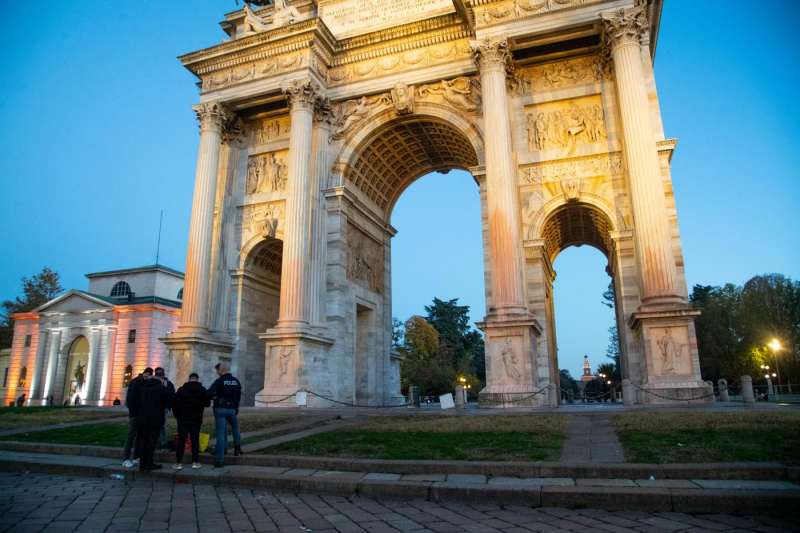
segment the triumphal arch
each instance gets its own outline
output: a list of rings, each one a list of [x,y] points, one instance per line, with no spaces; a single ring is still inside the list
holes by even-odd
[[[708,389],[700,375],[693,318],[697,313],[689,306],[670,171],[676,141],[664,135],[652,65],[662,4],[660,0],[278,0],[249,3],[220,23],[228,37],[222,43],[181,57],[182,64],[199,78],[200,100],[195,107],[200,131],[181,325],[166,338],[172,370],[179,383],[192,368],[208,379],[216,362],[228,361],[245,385],[245,402],[258,405],[294,404],[294,392],[307,389],[309,405],[383,405],[400,403],[399,362],[391,344],[391,213],[396,201],[410,183],[429,172],[464,168],[472,174],[481,197],[487,315],[479,324],[486,339],[487,384],[479,396],[484,405],[556,405],[559,399],[553,304],[554,259],[566,246],[590,245],[605,253],[616,296],[626,400],[642,403],[707,397]]]

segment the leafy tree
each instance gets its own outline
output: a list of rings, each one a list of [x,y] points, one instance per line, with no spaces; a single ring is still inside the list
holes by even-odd
[[[568,369],[561,369],[559,374],[560,378],[560,386],[563,392],[567,392],[571,391],[573,395],[573,398],[578,398],[579,394],[579,387],[577,382],[571,375]]]
[[[10,346],[13,334],[13,321],[11,314],[30,311],[53,299],[62,289],[59,274],[45,266],[39,273],[29,277],[22,277],[22,286],[23,298],[17,297],[13,300],[7,300],[2,303],[2,312],[0,312],[0,346],[6,347]]]
[[[609,340],[605,355],[614,361],[614,365],[617,369],[617,373],[621,375],[621,358],[620,341],[616,321],[609,329]],[[602,297],[602,304],[615,311],[615,294],[612,282],[608,286]]]
[[[459,374],[477,377],[476,381],[485,382],[485,350],[483,338],[479,332],[471,329],[469,317],[469,306],[460,306],[457,299],[444,301],[434,297],[432,305],[424,307],[427,313],[427,320],[439,333],[440,338],[439,353],[440,364],[444,366],[452,366],[457,369]]]
[[[439,394],[452,389],[452,383],[455,377],[455,370],[451,367],[445,367],[440,364],[439,357],[440,338],[436,329],[420,316],[412,316],[405,324],[404,343],[400,350],[405,356],[401,364],[401,386],[405,389],[410,385],[418,385],[423,394]]]

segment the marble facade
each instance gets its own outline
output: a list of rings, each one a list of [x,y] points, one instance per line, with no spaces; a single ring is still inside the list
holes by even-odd
[[[630,402],[657,403],[675,396],[704,402],[708,387],[700,377],[693,318],[697,313],[689,306],[670,170],[675,141],[664,136],[652,66],[662,2],[639,0],[287,0],[254,11],[249,6],[226,15],[222,25],[227,41],[179,58],[198,79],[200,136],[187,259],[184,304],[180,327],[164,339],[176,369],[200,371],[207,379],[216,361],[227,361],[245,383],[245,402],[263,406],[293,404],[293,392],[308,390],[310,405],[384,405],[401,403],[398,357],[391,351],[391,210],[405,187],[426,173],[461,168],[471,172],[481,195],[487,315],[478,325],[486,335],[487,383],[479,398],[486,406],[555,405],[559,402],[553,303],[554,258],[567,246],[589,244],[606,254],[615,292],[625,378]]]

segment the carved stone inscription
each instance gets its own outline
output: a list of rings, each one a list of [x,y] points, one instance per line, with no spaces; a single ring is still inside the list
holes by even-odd
[[[394,26],[454,11],[452,0],[320,0],[319,5],[319,15],[334,35],[340,39],[344,37],[367,33],[390,26]]]
[[[527,107],[526,111],[529,151],[558,150],[560,155],[572,155],[578,146],[603,143],[607,137],[602,106],[598,96],[593,96],[564,101],[554,102]]]
[[[384,263],[383,247],[379,243],[351,224],[347,225],[347,242],[348,246],[347,265],[347,278],[368,289],[378,293],[383,293]]]
[[[287,166],[285,161],[286,153],[268,153],[249,157],[248,161],[245,191],[247,195],[269,192],[277,192],[285,190],[287,181]]]

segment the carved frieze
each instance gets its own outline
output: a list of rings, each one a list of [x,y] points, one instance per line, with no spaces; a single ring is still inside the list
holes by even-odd
[[[620,154],[615,153],[611,154],[604,154],[565,161],[556,161],[540,163],[522,170],[520,175],[522,184],[531,185],[568,180],[585,179],[603,176],[617,176],[623,174],[623,162]]]
[[[278,192],[286,190],[287,178],[287,172],[286,155],[284,151],[283,153],[269,153],[252,156],[248,158],[247,171],[245,185],[245,194],[249,195],[270,192]]]
[[[347,224],[347,243],[348,247],[347,260],[347,278],[368,289],[381,294],[384,288],[384,255],[382,245],[351,224]]]
[[[284,217],[284,206],[283,202],[272,202],[245,206],[243,210],[243,217],[242,222],[243,232],[247,235],[247,239],[257,236],[265,238],[269,237],[276,238],[279,228],[280,222]]]
[[[519,19],[583,5],[594,3],[599,0],[509,0],[504,2],[494,2],[485,6],[477,6],[475,9],[476,23],[478,27],[483,27],[512,20]]]
[[[251,127],[251,138],[253,143],[257,145],[262,145],[275,140],[288,138],[291,129],[289,116],[282,116],[284,117],[269,118],[258,120]]]
[[[558,150],[560,156],[568,156],[573,154],[579,145],[587,145],[603,143],[607,137],[603,108],[598,96],[593,96],[564,101],[554,102],[532,106],[526,108],[528,147],[529,151]]]
[[[215,90],[239,83],[281,74],[306,66],[308,53],[304,52],[296,52],[277,56],[269,57],[265,59],[246,64],[215,71],[202,76],[202,91],[208,91]]]
[[[525,82],[532,92],[541,92],[555,90],[579,85],[596,83],[602,80],[604,75],[600,60],[597,56],[587,56],[578,58],[539,65],[521,70],[518,74]]]
[[[366,78],[373,78],[404,70],[453,61],[460,58],[468,58],[470,53],[469,44],[465,39],[460,41],[442,43],[423,48],[416,48],[395,54],[385,55],[381,57],[344,64],[330,68],[327,72],[327,81],[332,86],[343,84]]]
[[[434,101],[438,100],[446,103],[460,111],[473,112],[479,110],[481,101],[480,86],[478,80],[474,78],[461,77],[451,80],[443,80],[437,83],[420,86],[417,90],[418,100],[425,100]]]

